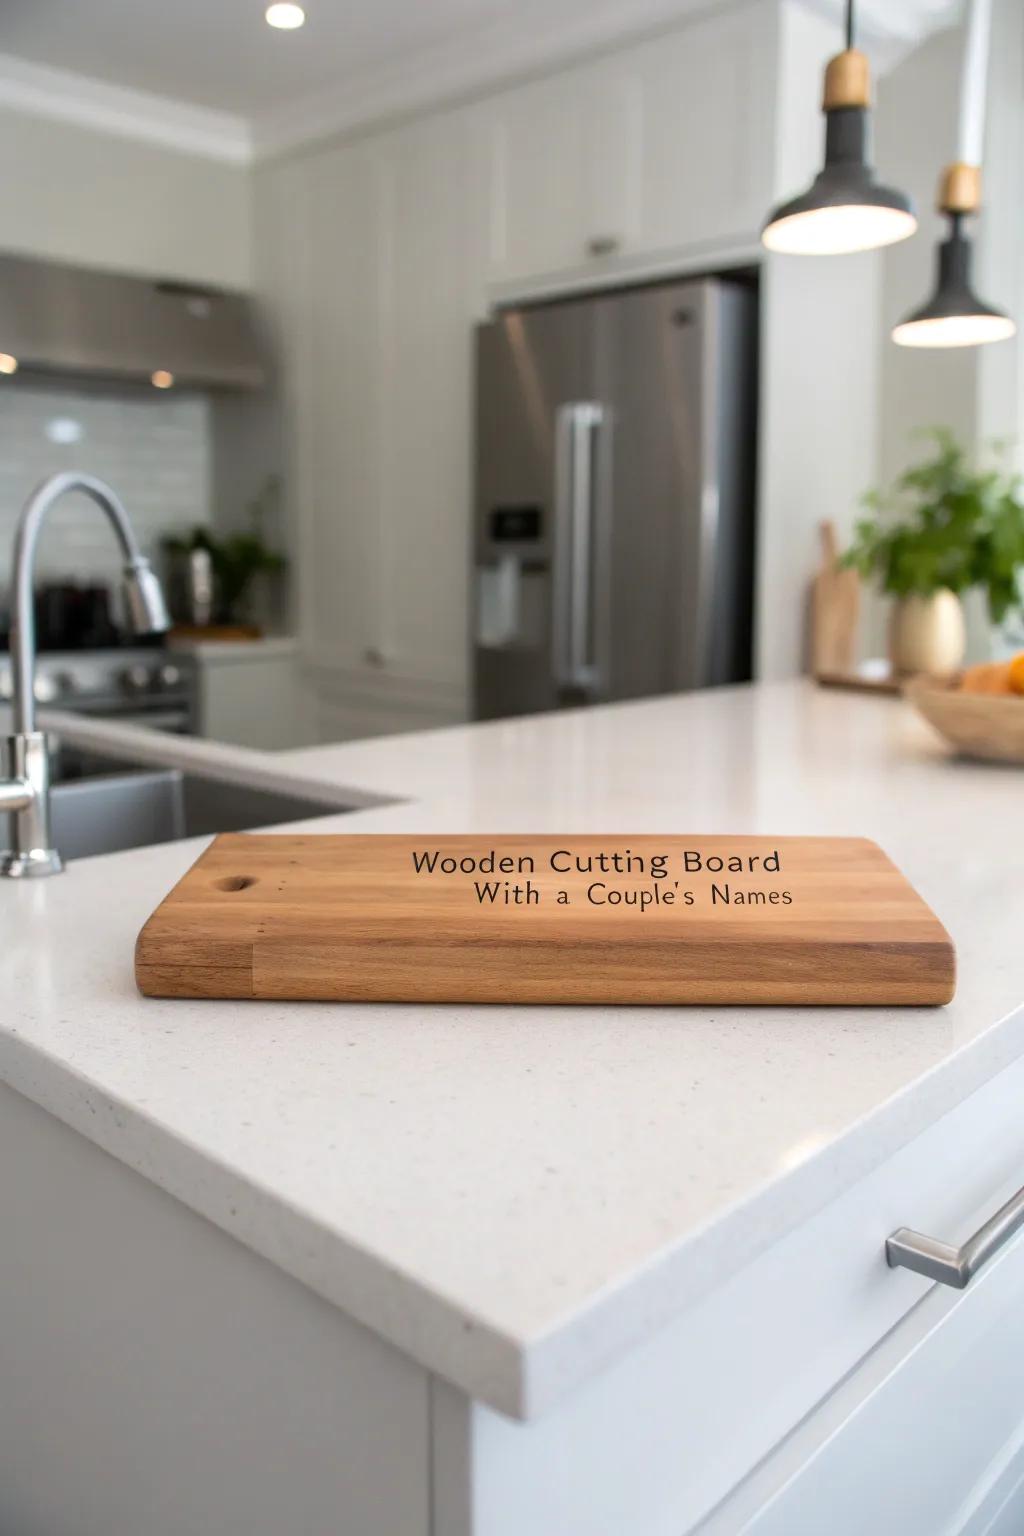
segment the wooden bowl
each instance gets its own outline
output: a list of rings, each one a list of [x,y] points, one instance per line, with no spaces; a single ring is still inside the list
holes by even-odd
[[[955,679],[945,680],[921,677],[904,684],[904,695],[937,732],[961,753],[971,757],[1024,764],[1024,696],[988,695],[958,690]]]

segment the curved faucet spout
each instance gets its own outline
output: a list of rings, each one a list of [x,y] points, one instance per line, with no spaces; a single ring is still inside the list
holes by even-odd
[[[0,877],[23,879],[56,874],[64,867],[59,852],[52,844],[50,817],[50,774],[46,735],[35,729],[34,675],[35,651],[33,580],[36,548],[42,525],[51,506],[68,491],[81,491],[95,501],[111,522],[122,550],[128,611],[133,625],[139,632],[161,632],[169,626],[160,585],[141,552],[126,513],[115,493],[105,483],[86,475],[63,473],[49,478],[34,491],[21,514],[16,535],[11,634],[10,638],[13,678],[12,710],[14,731],[2,744],[7,777],[0,779],[0,813],[6,812],[10,828],[10,845],[0,856]]]
[[[66,493],[78,490],[91,498],[107,516],[114,529],[123,555],[125,593],[129,615],[136,633],[161,633],[170,626],[160,587],[147,559],[142,554],[124,507],[112,489],[100,480],[84,474],[62,473],[48,478],[33,491],[21,514],[15,539],[11,643],[13,674],[12,716],[14,732],[28,735],[35,730],[35,706],[33,686],[35,655],[35,633],[33,591],[35,553],[41,528],[52,505]]]

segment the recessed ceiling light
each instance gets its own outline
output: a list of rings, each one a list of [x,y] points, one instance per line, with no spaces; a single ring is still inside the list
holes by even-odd
[[[0,374],[10,375],[16,372],[18,367],[18,360],[12,355],[4,353],[0,353]]]
[[[156,370],[151,375],[151,382],[153,386],[159,389],[168,389],[172,387],[174,383],[174,374],[166,370]]]
[[[278,0],[268,6],[265,13],[265,19],[270,26],[283,30],[293,30],[301,27],[305,21],[305,12],[301,6],[288,0]]]

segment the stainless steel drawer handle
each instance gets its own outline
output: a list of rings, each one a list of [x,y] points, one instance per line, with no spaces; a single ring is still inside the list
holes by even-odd
[[[886,1240],[886,1259],[890,1267],[905,1267],[938,1282],[960,1289],[964,1288],[983,1265],[996,1254],[1024,1223],[1024,1189],[1021,1189],[986,1222],[961,1246],[957,1247],[907,1228],[899,1228]]]

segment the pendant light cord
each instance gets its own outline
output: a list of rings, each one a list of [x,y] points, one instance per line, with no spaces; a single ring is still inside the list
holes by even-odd
[[[849,50],[853,48],[854,44],[854,0],[846,0],[845,13],[845,25],[846,49]]]

